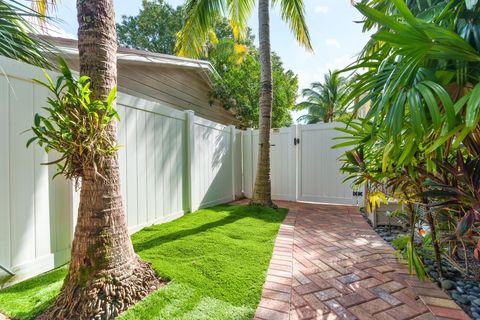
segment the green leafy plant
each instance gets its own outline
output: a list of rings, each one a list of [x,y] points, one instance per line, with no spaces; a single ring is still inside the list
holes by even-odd
[[[364,16],[364,30],[370,30],[374,33],[356,62],[342,71],[355,73],[349,99],[357,99],[353,109],[365,115],[363,119],[352,121],[341,131],[347,135],[339,146],[355,148],[343,157],[343,169],[354,183],[363,182],[374,186],[375,190],[385,190],[388,195],[402,204],[410,225],[409,244],[405,242],[404,251],[412,271],[417,268],[416,254],[433,248],[439,276],[442,277],[442,255],[451,260],[456,260],[455,249],[460,243],[465,251],[476,247],[463,244],[466,237],[476,243],[478,232],[475,222],[480,221],[479,181],[480,171],[478,161],[480,153],[480,59],[479,24],[480,1],[467,1],[364,0],[354,4]],[[415,224],[423,221],[429,224],[431,241],[414,242]],[[418,207],[425,208],[424,215],[416,211]]]
[[[39,114],[35,114],[34,123],[31,129],[35,135],[27,143],[27,147],[35,142],[47,152],[54,150],[60,154],[59,158],[51,162],[43,164],[49,165],[56,164],[58,169],[56,175],[62,174],[78,183],[78,179],[83,177],[84,170],[89,167],[93,167],[98,175],[98,166],[102,166],[104,157],[110,156],[116,153],[118,147],[107,131],[107,125],[115,119],[120,120],[114,106],[116,94],[115,88],[110,92],[107,101],[91,100],[90,80],[85,75],[76,80],[64,60],[60,60],[60,70],[62,75],[57,78],[56,82],[45,72],[47,82],[34,80],[48,89],[52,96],[48,98],[48,107],[42,108],[48,112],[46,116]]]
[[[414,269],[418,279],[422,280],[426,278],[426,274],[424,265],[415,246],[414,245],[410,235],[405,235],[399,237],[391,242],[397,249],[397,255],[399,258],[403,258],[407,261],[409,269],[409,273],[413,273]]]
[[[475,222],[480,220],[480,160],[478,156],[465,158],[459,150],[456,158],[452,163],[448,159],[443,161],[438,164],[438,173],[423,172],[428,178],[427,184],[431,188],[423,194],[434,202],[430,206],[446,209],[450,209],[464,215],[459,221],[455,231],[456,237],[461,237],[469,230],[473,227]]]

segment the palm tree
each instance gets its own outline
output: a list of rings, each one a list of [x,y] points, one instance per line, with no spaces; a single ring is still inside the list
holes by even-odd
[[[259,154],[254,192],[251,204],[274,207],[271,197],[270,158],[270,135],[273,92],[270,35],[270,19],[269,14],[270,0],[258,0],[259,38],[259,55],[261,67],[261,82],[259,103],[260,107],[259,140]],[[238,39],[244,38],[247,30],[247,21],[255,4],[255,0],[207,0],[203,1],[193,0],[188,0],[186,6],[187,17],[183,29],[178,35],[177,50],[178,55],[198,57],[201,53],[208,36],[208,32],[219,16],[226,12],[231,23],[234,37]],[[272,4],[279,4],[282,18],[289,26],[299,43],[308,49],[312,50],[309,33],[306,24],[303,0],[272,0]]]
[[[52,47],[46,42],[29,35],[34,32],[34,28],[25,19],[37,19],[41,20],[45,19],[45,15],[34,10],[26,6],[15,0],[0,0],[0,39],[0,55],[4,56],[38,66],[43,67],[51,66],[47,58],[45,52],[52,52]]]
[[[311,84],[311,88],[304,89],[301,96],[307,100],[297,104],[296,108],[300,110],[308,110],[308,114],[303,115],[296,120],[301,121],[305,121],[308,125],[322,121],[326,123],[334,121],[336,117],[344,113],[346,106],[346,97],[348,88],[346,79],[342,77],[335,71],[329,71],[324,78],[324,82],[315,82]]]
[[[102,163],[94,163],[82,168],[80,202],[68,273],[58,298],[39,318],[43,319],[112,319],[161,285],[150,267],[135,254],[129,235],[121,197],[118,158],[115,154],[104,158]],[[113,0],[77,0],[77,14],[79,26],[78,35],[78,44],[80,67],[80,74],[90,77],[91,99],[106,101],[111,91],[116,85],[117,74],[116,63],[116,52],[117,48]],[[113,142],[116,138],[116,121],[110,121],[106,130]]]

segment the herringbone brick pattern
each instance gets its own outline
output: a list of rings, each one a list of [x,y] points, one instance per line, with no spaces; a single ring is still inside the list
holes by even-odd
[[[414,319],[420,320],[435,319],[470,319],[442,290],[429,281],[421,282],[408,274],[407,266],[398,262],[393,249],[376,234],[361,216],[356,207],[283,202],[277,204],[289,208],[289,213],[280,230],[264,286],[262,298],[254,318],[271,320],[282,319],[380,319],[391,320]]]

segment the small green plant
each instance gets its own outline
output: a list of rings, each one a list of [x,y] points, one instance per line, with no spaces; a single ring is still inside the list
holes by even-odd
[[[399,237],[392,241],[392,244],[396,247],[397,251],[397,258],[403,258],[407,261],[410,275],[412,274],[414,269],[419,280],[422,280],[426,278],[426,273],[424,265],[415,247],[412,243],[410,235],[405,235]]]
[[[34,118],[34,124],[31,129],[35,135],[27,143],[27,147],[36,141],[47,153],[54,149],[61,155],[57,160],[43,164],[48,165],[57,164],[57,172],[55,176],[62,174],[75,181],[78,187],[78,179],[83,177],[85,168],[94,168],[96,174],[102,176],[97,172],[106,157],[114,155],[118,149],[114,137],[109,133],[108,126],[115,118],[119,121],[119,117],[114,107],[114,102],[116,95],[116,88],[112,89],[106,101],[96,100],[91,101],[90,79],[82,75],[78,80],[74,78],[65,61],[60,58],[60,70],[62,75],[58,77],[55,83],[45,71],[47,82],[34,80],[48,89],[52,96],[48,98],[48,107],[42,108],[48,112],[47,116],[36,114]]]

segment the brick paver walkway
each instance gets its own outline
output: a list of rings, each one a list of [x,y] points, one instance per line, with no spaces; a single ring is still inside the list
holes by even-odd
[[[376,234],[359,213],[357,207],[322,205],[278,201],[279,206],[290,208],[289,213],[281,227],[275,246],[260,304],[255,315],[255,319],[418,319],[470,319],[445,293],[430,281],[420,282],[413,276],[408,275],[407,266],[398,262],[393,249]]]

